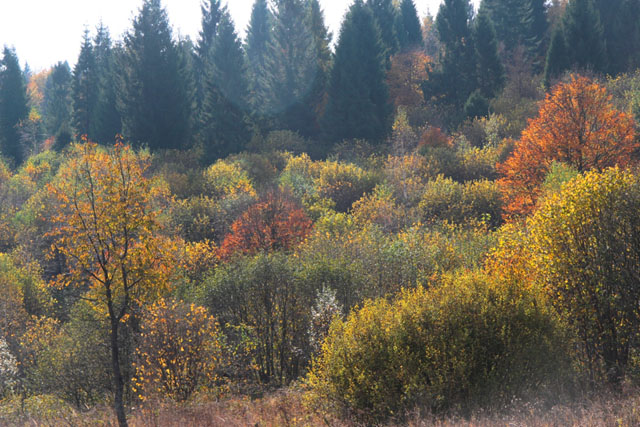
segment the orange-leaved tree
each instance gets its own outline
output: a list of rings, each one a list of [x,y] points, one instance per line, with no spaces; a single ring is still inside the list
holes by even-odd
[[[237,253],[248,254],[260,251],[281,250],[287,250],[291,249],[305,238],[311,229],[312,222],[302,209],[292,200],[291,196],[280,191],[270,191],[259,201],[253,205],[232,224],[232,232],[226,236],[221,246],[221,258],[227,258]]]
[[[54,239],[51,252],[63,255],[67,264],[67,271],[59,276],[53,286],[87,286],[85,297],[110,326],[110,346],[115,397],[114,402],[119,425],[127,425],[123,399],[125,380],[123,373],[125,367],[121,355],[121,341],[122,329],[133,308],[161,293],[169,286],[173,263],[168,260],[174,244],[159,234],[158,201],[167,194],[166,189],[148,179],[145,172],[149,164],[149,154],[138,153],[119,143],[113,148],[103,149],[92,143],[87,142],[71,146],[69,160],[48,188],[56,203],[56,212],[52,219],[54,226],[50,234]]]
[[[508,218],[531,213],[540,194],[541,186],[552,163],[559,162],[568,164],[580,172],[593,169],[600,170],[617,165],[623,167],[627,166],[633,161],[633,154],[639,146],[635,133],[634,122],[630,116],[615,109],[605,88],[589,78],[572,75],[569,82],[558,84],[542,103],[537,117],[529,121],[528,127],[524,131],[511,156],[503,163],[498,165],[499,172],[503,175],[499,182],[505,201],[505,213]]]

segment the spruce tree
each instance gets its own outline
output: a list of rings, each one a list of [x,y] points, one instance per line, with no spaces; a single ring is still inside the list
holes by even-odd
[[[66,62],[58,62],[53,68],[46,81],[44,93],[44,112],[43,116],[46,130],[49,136],[54,137],[54,147],[57,149],[62,149],[71,141],[72,137],[71,119],[72,113],[72,83],[73,77],[68,63]]]
[[[95,136],[93,132],[95,128],[93,121],[96,116],[95,112],[98,96],[98,77],[93,47],[88,30],[85,30],[83,41],[78,60],[73,71],[72,91],[73,107],[72,122],[77,136],[85,135],[93,141]]]
[[[481,12],[475,19],[473,37],[476,54],[477,70],[477,87],[482,95],[486,98],[489,99],[496,95],[503,86],[505,81],[505,73],[504,68],[498,54],[497,42],[495,32],[492,24],[488,16],[485,12]]]
[[[253,6],[249,25],[247,29],[245,50],[247,57],[250,86],[250,105],[253,112],[257,115],[262,115],[268,112],[268,108],[269,96],[267,64],[273,28],[273,17],[268,7],[267,0],[256,0]]]
[[[152,149],[183,148],[190,142],[191,130],[191,117],[193,110],[193,85],[183,52],[174,41],[166,12],[161,5],[160,0],[145,0],[137,16],[133,22],[133,28],[125,35],[123,51],[119,61],[118,104],[123,122],[123,131],[128,140],[137,145],[146,144]]]
[[[307,135],[313,132],[315,117],[315,107],[307,103],[305,99],[313,87],[317,71],[317,53],[307,11],[306,4],[303,0],[277,0],[274,15],[275,20],[273,34],[270,40],[269,49],[270,54],[267,59],[267,86],[269,90],[271,112],[275,117],[277,126],[282,129],[287,129]]]
[[[554,30],[546,58],[544,73],[544,83],[545,87],[550,88],[551,80],[557,77],[569,67],[569,62],[566,44],[564,38],[564,34],[561,24],[554,29]]]
[[[549,26],[546,14],[546,0],[523,0],[521,9],[522,13],[521,19],[523,30],[522,43],[527,49],[527,57],[532,63],[536,71],[539,71],[544,64],[543,60],[545,52],[547,36]]]
[[[598,72],[605,72],[607,64],[603,30],[600,21],[599,13],[595,7],[593,0],[570,0],[567,6],[563,19],[562,24],[567,51],[569,59],[569,66],[581,69],[589,69]]]
[[[3,50],[3,55],[0,64],[0,155],[4,156],[13,161],[18,166],[23,160],[23,150],[20,143],[20,136],[17,127],[21,121],[27,118],[29,110],[28,107],[28,99],[22,73],[17,56],[14,50],[5,46]]]
[[[200,116],[200,127],[199,138],[205,149],[209,161],[214,160],[242,150],[251,136],[249,131],[245,112],[248,95],[248,84],[246,78],[246,64],[241,41],[237,35],[229,13],[225,11],[221,16],[216,37],[210,53],[208,55],[203,106]]]
[[[468,0],[445,0],[440,6],[436,21],[436,26],[442,46],[442,52],[439,67],[429,73],[429,78],[423,85],[423,90],[426,100],[434,99],[441,104],[449,105],[454,108],[457,114],[451,115],[449,125],[456,125],[462,118],[462,109],[469,96],[476,88],[476,56],[470,24],[473,13],[472,6]]]
[[[206,73],[205,69],[208,60],[208,56],[211,52],[222,16],[226,12],[226,7],[222,7],[220,0],[204,0],[201,5],[201,11],[202,15],[201,22],[201,28],[195,49],[195,66],[196,72],[195,76],[197,85],[197,100],[198,106],[201,106],[204,96],[204,80]]]
[[[612,74],[617,74],[635,68],[639,45],[637,36],[640,29],[640,3],[636,0],[595,0],[595,6],[600,15],[604,36],[607,53],[608,66],[607,71]]]
[[[340,32],[328,91],[328,104],[325,119],[325,128],[329,139],[333,142],[349,139],[364,139],[375,142],[385,140],[390,130],[392,108],[388,99],[388,90],[385,77],[385,48],[380,37],[380,32],[370,9],[363,4],[362,0],[356,0],[347,13]]]
[[[422,29],[415,5],[413,0],[401,0],[400,7],[396,22],[396,32],[399,44],[399,48],[402,50],[407,50],[413,48],[419,47],[423,44],[422,35]]]
[[[398,36],[396,33],[396,21],[397,12],[392,0],[367,0],[366,3],[371,10],[375,20],[379,28],[382,42],[386,50],[385,54],[387,59],[387,67],[390,63],[388,60],[390,56],[396,53],[399,47]]]
[[[94,116],[92,120],[93,128],[91,132],[96,141],[102,144],[112,144],[115,140],[116,135],[120,134],[122,130],[122,120],[116,104],[116,54],[114,50],[108,29],[102,23],[97,26],[96,36],[94,38],[94,50],[95,64],[97,72],[97,81],[98,93]]]

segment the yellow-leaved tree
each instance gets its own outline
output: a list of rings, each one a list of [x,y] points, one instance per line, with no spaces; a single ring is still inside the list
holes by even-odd
[[[145,173],[149,164],[149,154],[139,153],[120,143],[109,149],[102,148],[93,143],[86,142],[71,147],[68,162],[62,167],[56,179],[49,186],[49,191],[57,202],[53,219],[54,227],[50,233],[54,240],[51,251],[65,257],[68,269],[52,284],[59,287],[72,286],[86,286],[87,290],[84,296],[96,311],[104,317],[110,328],[111,369],[115,394],[114,403],[119,425],[127,425],[123,400],[125,367],[121,357],[121,331],[133,308],[163,293],[169,287],[173,264],[170,260],[175,244],[161,235],[158,217],[163,198],[168,194],[165,188],[148,179]]]

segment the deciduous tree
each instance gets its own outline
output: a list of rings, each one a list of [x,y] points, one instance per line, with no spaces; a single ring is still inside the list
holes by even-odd
[[[640,145],[636,140],[634,122],[630,116],[615,109],[604,87],[586,77],[572,76],[570,82],[559,84],[541,105],[539,116],[530,121],[516,145],[512,155],[497,168],[504,175],[499,181],[506,203],[505,209],[508,216],[528,213],[533,209],[540,192],[540,186],[554,161],[567,163],[581,172],[592,169],[601,170],[615,165],[626,166],[633,162],[632,155]]]

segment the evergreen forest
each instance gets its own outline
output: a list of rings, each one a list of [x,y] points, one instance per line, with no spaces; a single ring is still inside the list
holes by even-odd
[[[640,0],[480,0],[442,0],[436,15],[418,16],[415,0],[351,0],[337,35],[330,32],[320,0],[254,0],[246,32],[238,28],[224,0],[201,0],[201,28],[196,39],[176,35],[161,0],[143,0],[125,33],[118,39],[103,23],[78,34],[79,55],[73,66],[63,60],[41,71],[21,67],[20,51],[5,45],[0,56],[0,425],[154,425],[359,426],[640,425],[640,142]]]

